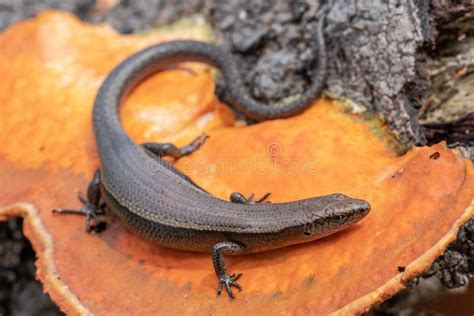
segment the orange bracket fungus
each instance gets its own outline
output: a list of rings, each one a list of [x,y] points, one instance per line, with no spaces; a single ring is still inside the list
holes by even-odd
[[[120,36],[108,27],[86,25],[66,13],[46,12],[31,20],[15,24],[0,35],[0,52],[2,83],[0,87],[0,133],[2,141],[0,148],[0,218],[19,215],[25,217],[25,232],[37,253],[37,275],[54,301],[68,314],[241,314],[349,314],[362,312],[403,288],[406,281],[422,273],[455,237],[459,227],[473,216],[474,172],[473,164],[443,144],[413,149],[401,157],[396,155],[381,127],[371,120],[347,113],[336,101],[320,100],[300,116],[247,126],[236,124],[231,112],[215,98],[212,74],[207,67],[191,64],[169,69],[153,76],[134,90],[121,110],[122,121],[129,135],[138,143],[146,141],[169,141],[182,145],[204,131],[211,137],[200,150],[176,163],[176,167],[213,194],[225,200],[232,191],[262,195],[270,190],[272,202],[287,201],[338,192],[369,201],[372,205],[372,213],[352,228],[319,241],[269,252],[227,258],[232,270],[244,272],[241,284],[244,288],[235,301],[215,295],[216,282],[209,255],[168,249],[142,239],[126,231],[120,222],[110,215],[105,216],[110,226],[102,234],[86,234],[82,217],[59,217],[52,214],[52,208],[80,206],[75,194],[84,190],[98,163],[91,125],[91,110],[94,97],[100,84],[112,68],[130,54],[153,43],[178,38],[206,39],[206,31],[197,27],[133,36]]]

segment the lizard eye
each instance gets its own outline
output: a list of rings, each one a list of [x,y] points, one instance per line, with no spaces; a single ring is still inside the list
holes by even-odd
[[[311,228],[307,225],[305,225],[304,230],[304,236],[306,236],[306,237],[311,235]]]
[[[345,221],[346,216],[342,215],[336,215],[334,219],[335,219],[336,222],[341,223]]]

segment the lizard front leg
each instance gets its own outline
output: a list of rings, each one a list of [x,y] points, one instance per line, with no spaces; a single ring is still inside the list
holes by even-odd
[[[234,296],[231,287],[231,286],[236,287],[239,291],[243,288],[236,282],[242,275],[242,273],[234,274],[235,273],[229,274],[227,272],[227,268],[224,259],[224,254],[238,254],[243,252],[245,248],[242,244],[235,242],[227,241],[229,242],[221,242],[214,245],[212,251],[212,259],[214,267],[218,280],[217,294],[220,295],[222,291],[224,285],[229,295],[233,300]]]
[[[258,199],[254,199],[254,194],[252,193],[247,197],[246,197],[242,194],[238,192],[233,192],[230,196],[230,201],[234,203],[245,204],[250,204],[267,203],[271,203],[270,201],[266,201],[266,200],[271,194],[271,192],[265,193],[262,197]]]

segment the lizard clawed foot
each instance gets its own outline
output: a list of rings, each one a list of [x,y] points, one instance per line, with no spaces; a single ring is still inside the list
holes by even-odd
[[[243,196],[241,193],[237,192],[233,192],[230,196],[230,201],[234,203],[247,204],[269,203],[271,203],[270,201],[266,201],[266,200],[271,194],[271,192],[265,193],[262,197],[258,199],[254,199],[254,193],[252,193],[247,197]]]
[[[219,277],[219,282],[217,290],[217,294],[220,295],[222,291],[223,286],[225,286],[226,290],[229,295],[231,299],[234,299],[234,295],[232,291],[231,286],[235,287],[236,288],[241,292],[242,288],[239,284],[234,281],[237,281],[242,275],[242,273],[234,274],[235,273],[231,274],[225,274]]]
[[[85,205],[80,209],[52,209],[53,213],[64,214],[72,214],[81,215],[86,217],[85,226],[87,232],[93,232],[98,233],[103,231],[106,227],[106,222],[99,220],[98,215],[104,214],[103,208],[95,205],[91,203],[84,197],[82,193],[79,192],[78,195],[79,200]],[[94,224],[91,223],[92,219],[96,223]]]
[[[201,145],[205,143],[205,142],[209,137],[210,136],[203,132],[190,143],[190,145],[196,146],[200,147]]]

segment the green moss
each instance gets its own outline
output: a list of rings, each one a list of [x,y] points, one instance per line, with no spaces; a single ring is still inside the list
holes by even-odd
[[[214,37],[211,26],[206,22],[203,16],[198,14],[189,17],[185,17],[178,20],[172,23],[155,27],[135,33],[136,34],[148,34],[152,33],[159,34],[170,34],[184,30],[193,30],[193,33],[202,32],[202,36],[201,40],[212,41]]]
[[[368,111],[366,107],[357,103],[350,99],[345,97],[341,97],[336,100],[342,105],[344,113],[349,113],[353,115],[355,120],[363,121],[368,126],[371,133],[375,136],[383,141],[389,149],[398,155],[403,155],[412,147],[400,141],[397,132],[390,129],[379,114]]]

